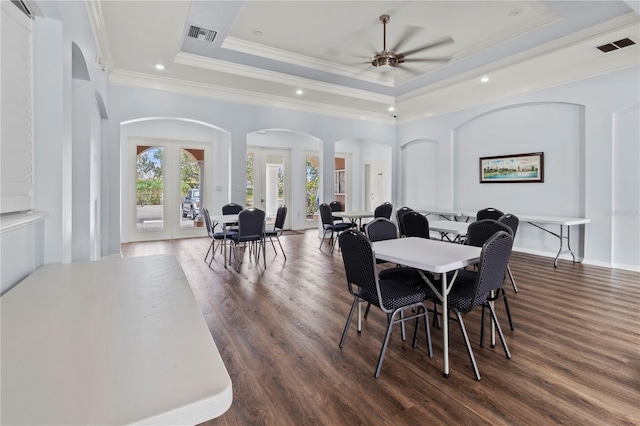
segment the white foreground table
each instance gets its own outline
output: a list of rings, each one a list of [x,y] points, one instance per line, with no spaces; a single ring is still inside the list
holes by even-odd
[[[138,424],[171,425],[200,423],[224,414],[232,402],[232,383],[181,267],[173,256],[163,255],[43,266],[1,297],[1,422],[8,425],[107,425]]]
[[[442,301],[444,318],[443,322],[443,373],[445,377],[449,377],[448,336],[448,323],[446,315],[448,315],[448,305],[447,296],[457,275],[455,275],[449,284],[446,272],[454,271],[479,261],[482,248],[414,237],[373,242],[373,246],[375,258],[433,272],[442,274],[441,289],[436,289],[431,282],[427,283]]]

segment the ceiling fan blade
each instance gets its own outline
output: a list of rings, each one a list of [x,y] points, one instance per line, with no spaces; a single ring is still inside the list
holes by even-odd
[[[401,53],[405,56],[412,55],[419,52],[433,48],[449,44],[454,42],[454,40],[450,37],[446,37],[439,40],[423,46],[408,51],[402,52]]]
[[[446,57],[442,57],[422,58],[406,58],[402,61],[405,63],[410,62],[416,63],[417,62],[448,62],[453,58],[449,56]]]
[[[393,47],[387,50],[389,50],[394,52],[398,52],[405,43],[421,30],[421,28],[416,26],[407,26],[405,31],[404,33]]]

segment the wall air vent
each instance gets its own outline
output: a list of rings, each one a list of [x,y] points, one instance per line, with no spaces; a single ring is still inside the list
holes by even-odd
[[[213,42],[218,32],[211,30],[192,25],[190,25],[188,32],[188,37],[208,42]]]
[[[604,52],[608,52],[616,50],[633,45],[636,43],[629,38],[625,38],[617,41],[599,46],[596,48]]]

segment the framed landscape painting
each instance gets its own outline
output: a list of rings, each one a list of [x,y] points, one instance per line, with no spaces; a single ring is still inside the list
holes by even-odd
[[[521,182],[544,182],[544,159],[543,152],[487,157],[480,158],[480,183],[498,183]]]

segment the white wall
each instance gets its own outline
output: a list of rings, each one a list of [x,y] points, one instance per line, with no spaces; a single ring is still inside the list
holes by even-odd
[[[592,220],[584,229],[584,236],[579,232],[572,233],[572,247],[583,253],[587,262],[607,266],[617,264],[640,270],[639,238],[622,236],[620,229],[631,229],[637,234],[640,185],[636,168],[628,166],[638,161],[638,118],[637,111],[639,87],[638,67],[627,69],[482,106],[400,125],[398,129],[398,142],[401,147],[416,139],[429,139],[437,142],[438,207],[467,209],[474,211],[489,205],[516,213],[587,217]],[[532,152],[545,151],[545,182],[521,184],[479,184],[478,158],[484,156]],[[558,240],[525,224],[518,232],[515,248],[536,253],[556,256]],[[612,200],[612,193],[615,188],[620,192]],[[613,167],[614,162],[625,165],[621,167]],[[415,187],[406,191],[421,191]]]
[[[401,195],[400,202],[396,209],[405,206],[411,207],[415,210],[431,208],[437,207],[438,199],[438,142],[431,140],[415,140],[401,146],[400,165],[401,187]]]

